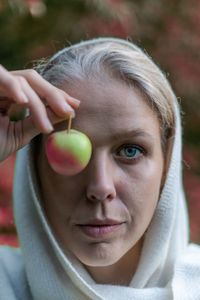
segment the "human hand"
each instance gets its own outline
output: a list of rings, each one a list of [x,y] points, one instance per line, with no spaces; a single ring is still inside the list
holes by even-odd
[[[75,113],[74,109],[78,108],[80,101],[75,99],[62,90],[54,86],[41,77],[35,70],[23,70],[10,72],[0,65],[0,162],[7,158],[11,154],[29,143],[30,140],[40,133],[50,133],[53,129],[52,125],[66,119],[70,116],[74,117]],[[24,109],[28,109],[29,113],[22,119],[12,122],[13,116],[23,114]]]

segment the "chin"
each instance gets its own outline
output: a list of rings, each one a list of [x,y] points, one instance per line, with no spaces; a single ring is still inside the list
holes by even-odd
[[[98,243],[92,245],[92,249],[85,251],[84,252],[83,247],[80,252],[76,253],[74,253],[81,263],[87,266],[96,267],[102,267],[109,266],[117,262],[124,255],[121,253],[115,253],[115,251],[113,251],[113,247],[109,247],[107,243]]]

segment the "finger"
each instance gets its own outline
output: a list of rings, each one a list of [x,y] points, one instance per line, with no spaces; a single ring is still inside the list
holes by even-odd
[[[23,136],[21,139],[21,147],[25,146],[27,144],[36,136],[41,133],[50,133],[48,132],[41,132],[41,131],[37,126],[36,128],[35,123],[32,115],[29,116],[24,119],[25,120],[19,121],[17,122],[17,126],[21,128],[19,129],[23,128],[24,129],[20,131],[23,132]],[[66,120],[66,118],[61,118],[56,115],[52,110],[48,108],[47,111],[48,118],[49,118],[52,124],[56,124]],[[66,122],[66,126],[67,128],[67,124]]]
[[[0,65],[0,96],[4,98],[7,97],[8,99],[6,100],[12,99],[16,102],[20,104],[23,103],[27,103],[28,101],[28,100],[24,94],[20,87],[20,85],[16,78],[7,71],[4,67]]]
[[[63,94],[64,98],[66,98],[66,101],[75,109],[79,108],[81,101],[71,96],[63,90],[61,89],[57,89],[59,88],[53,87],[58,90],[59,90],[60,93]]]
[[[66,112],[61,111],[57,112],[59,111],[54,112],[51,108],[52,107],[45,107],[44,103],[41,100],[35,92],[29,85],[25,79],[21,77],[21,85],[25,94],[26,94],[29,101],[28,105],[32,116],[32,120],[39,132],[48,133],[50,133],[53,129],[53,128],[52,124],[68,119],[70,115],[71,116],[74,117],[74,113],[69,109],[67,108]]]
[[[25,78],[21,77],[18,77],[18,80],[20,80],[21,87],[26,95],[26,96],[28,99],[28,105],[30,112],[30,113],[33,117],[33,120],[35,124],[35,127],[38,128],[39,131],[45,132],[49,132],[53,130],[52,124],[48,118],[45,106],[44,104],[39,97],[35,92],[30,86],[27,82]]]
[[[34,70],[24,70],[22,71],[13,71],[12,73],[16,75],[20,75],[25,77],[28,82],[31,86],[40,96],[41,97],[45,98],[45,99],[52,109],[54,111],[58,114],[62,111],[68,111],[71,107],[71,112],[73,112],[73,108],[78,108],[80,101],[70,96],[65,92],[63,90],[59,89],[51,84],[47,81],[40,75]]]

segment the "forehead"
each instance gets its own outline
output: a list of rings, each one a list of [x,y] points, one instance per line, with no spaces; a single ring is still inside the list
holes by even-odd
[[[96,80],[91,80],[76,82],[72,85],[67,85],[63,87],[65,91],[77,99],[81,100],[81,104],[76,113],[76,117],[73,121],[73,127],[78,130],[92,133],[94,129],[94,134],[101,133],[113,135],[118,132],[126,130],[128,131],[134,129],[143,129],[148,131],[155,130],[159,131],[159,122],[156,113],[151,108],[144,96],[136,87],[130,86],[118,80],[107,78]]]

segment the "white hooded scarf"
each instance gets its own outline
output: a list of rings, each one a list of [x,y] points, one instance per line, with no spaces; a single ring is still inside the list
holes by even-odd
[[[105,299],[110,300],[158,300],[200,300],[200,250],[198,245],[189,244],[188,237],[188,220],[185,197],[182,185],[181,130],[179,106],[175,103],[176,121],[174,139],[170,161],[165,183],[151,223],[145,235],[143,247],[138,267],[128,287],[120,286],[97,284],[91,277],[83,266],[72,254],[63,252],[62,247],[57,241],[46,217],[43,209],[37,177],[35,170],[31,143],[18,152],[15,169],[14,192],[14,213],[20,244],[20,249],[14,249],[7,247],[0,247],[0,300],[84,300],[88,299],[95,300]]]

